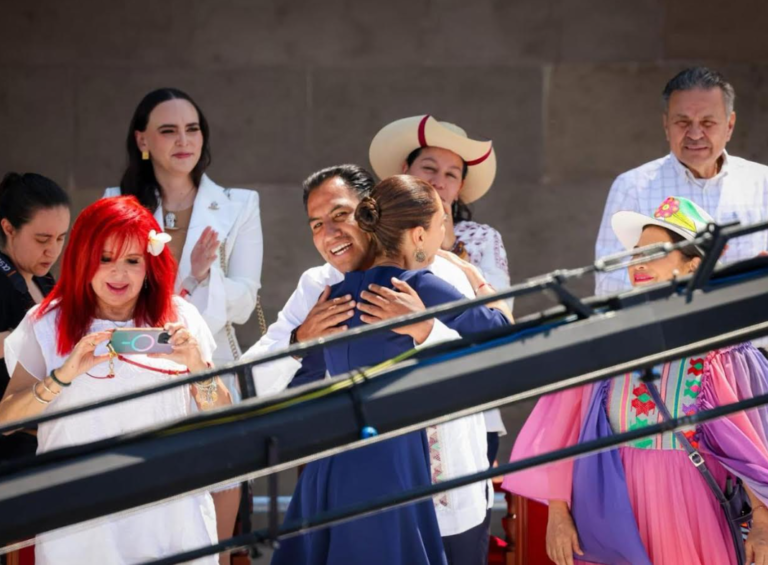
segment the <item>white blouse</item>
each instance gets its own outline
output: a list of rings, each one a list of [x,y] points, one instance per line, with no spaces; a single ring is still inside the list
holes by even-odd
[[[462,242],[467,252],[469,262],[479,268],[488,282],[497,290],[508,288],[510,284],[507,255],[499,232],[487,225],[471,221],[463,221],[454,226],[455,237]]]
[[[467,260],[479,269],[489,284],[497,291],[510,287],[510,279],[506,252],[499,232],[487,225],[469,221],[464,221],[454,225],[454,232],[457,239],[462,242],[467,253]],[[484,413],[488,431],[506,435],[506,429],[498,409],[493,409]],[[513,307],[513,299],[507,299],[507,303],[511,311]]]
[[[97,563],[118,565],[143,562],[217,542],[215,511],[209,493],[188,496],[119,517],[105,517],[38,535],[36,539],[35,557],[37,565]],[[38,431],[38,453],[92,442],[183,418],[191,414],[191,395],[188,385],[141,398],[40,424]],[[175,378],[124,363],[115,359],[115,378],[108,378],[108,364],[104,362],[78,377],[47,406],[46,410],[61,410],[153,386]],[[5,341],[5,359],[11,378],[18,362],[35,378],[40,380],[64,363],[66,357],[56,352],[56,309],[35,320],[36,306]],[[212,335],[196,308],[176,296],[173,303],[179,318],[199,342],[204,359],[210,361],[215,347]],[[131,358],[143,364],[165,369],[184,370],[182,366],[172,361],[136,355]],[[96,319],[87,333],[116,328],[116,322]],[[194,562],[214,565],[219,562],[214,555]],[[100,344],[95,354],[106,354],[106,345]],[[119,322],[120,327],[134,327],[132,322]]]

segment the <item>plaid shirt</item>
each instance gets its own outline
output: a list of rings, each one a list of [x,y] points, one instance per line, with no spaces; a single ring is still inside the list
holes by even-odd
[[[670,196],[685,197],[704,208],[719,224],[738,220],[744,225],[768,220],[768,167],[723,153],[724,159],[720,172],[711,179],[698,179],[672,154],[622,174],[613,183],[606,204],[596,244],[596,258],[625,251],[611,228],[611,217],[618,211],[626,210],[652,216],[664,199]],[[721,259],[726,263],[751,258],[768,249],[768,230],[729,241],[728,248]],[[596,273],[596,295],[604,295],[614,293],[631,288],[627,270],[623,269],[606,274]]]

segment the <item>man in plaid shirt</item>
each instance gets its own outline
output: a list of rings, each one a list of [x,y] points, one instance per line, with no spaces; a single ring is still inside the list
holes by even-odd
[[[663,94],[664,106],[663,125],[671,154],[619,175],[610,189],[596,244],[596,258],[624,251],[612,231],[610,221],[615,212],[627,210],[650,216],[669,195],[687,198],[703,208],[720,224],[739,220],[743,225],[768,220],[768,167],[727,154],[725,147],[732,135],[736,120],[734,109],[735,93],[733,87],[717,72],[704,67],[685,69],[666,84]],[[768,231],[764,231],[730,241],[721,261],[730,262],[751,258],[768,249]],[[606,295],[631,288],[626,269],[596,276],[596,295]]]

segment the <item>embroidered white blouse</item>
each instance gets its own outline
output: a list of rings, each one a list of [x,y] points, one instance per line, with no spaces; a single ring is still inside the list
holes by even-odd
[[[462,242],[467,253],[467,260],[480,270],[489,284],[498,291],[510,287],[510,280],[506,250],[499,232],[487,225],[471,221],[464,221],[454,225],[454,233],[457,239]],[[499,409],[495,409],[484,412],[488,432],[495,432],[502,436],[507,434]],[[514,304],[512,299],[508,299],[507,302],[511,311]]]
[[[217,542],[215,513],[211,496],[207,492],[188,496],[118,517],[105,517],[41,534],[36,538],[35,557],[37,565],[79,565],[86,563],[117,565],[143,562]],[[40,424],[38,431],[38,453],[95,441],[154,426],[191,415],[191,395],[187,385],[134,400]],[[19,362],[35,379],[41,379],[64,363],[65,358],[56,352],[57,330],[55,309],[36,321],[37,306],[30,310],[22,322],[5,341],[5,361],[11,376]],[[70,386],[53,400],[45,410],[61,410],[156,385],[173,377],[150,371],[115,360],[115,378],[105,378],[108,372],[107,362],[97,366],[89,374],[79,375]],[[174,302],[179,318],[199,342],[204,359],[211,361],[215,345],[211,333],[195,307],[176,296]],[[135,355],[137,362],[162,368],[179,370],[184,368],[171,361]],[[92,322],[89,333],[116,328],[115,322],[97,319]],[[194,561],[201,564],[216,565],[219,559],[214,556]],[[107,353],[103,343],[95,354]],[[133,322],[119,324],[133,328]]]
[[[510,283],[507,255],[501,236],[498,231],[490,226],[471,221],[464,221],[454,225],[454,233],[457,239],[463,243],[468,256],[469,262],[479,268],[488,282],[497,290],[508,288]]]

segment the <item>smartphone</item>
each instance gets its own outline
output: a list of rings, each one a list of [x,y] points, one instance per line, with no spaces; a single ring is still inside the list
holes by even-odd
[[[110,343],[116,352],[122,354],[172,353],[173,349],[169,343],[170,334],[162,328],[122,328],[114,331],[110,340]]]

